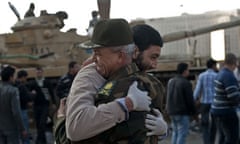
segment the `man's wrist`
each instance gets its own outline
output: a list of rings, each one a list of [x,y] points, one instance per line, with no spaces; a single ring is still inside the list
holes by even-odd
[[[129,112],[132,111],[133,111],[133,105],[132,100],[128,97],[126,97],[125,100],[125,104]]]
[[[125,98],[120,98],[116,99],[116,101],[124,112],[125,114],[125,120],[128,120],[129,116],[129,111],[127,107],[125,102]]]

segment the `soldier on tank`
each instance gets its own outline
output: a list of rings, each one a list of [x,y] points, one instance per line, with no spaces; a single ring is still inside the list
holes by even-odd
[[[29,17],[35,17],[34,11],[35,7],[34,3],[31,3],[27,12],[25,13],[24,18]]]

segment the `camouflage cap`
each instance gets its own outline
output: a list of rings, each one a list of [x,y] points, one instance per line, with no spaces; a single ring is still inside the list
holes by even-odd
[[[88,49],[93,48],[105,47],[118,46],[125,45],[133,43],[133,38],[132,31],[127,21],[123,19],[110,19],[106,20],[101,20],[98,22],[97,23],[94,29],[92,39],[89,41],[84,42],[79,45],[80,47]]]

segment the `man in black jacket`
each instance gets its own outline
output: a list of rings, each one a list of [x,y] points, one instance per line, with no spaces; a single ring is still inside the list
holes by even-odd
[[[71,61],[70,63],[69,61],[68,68],[68,72],[60,78],[57,84],[56,91],[57,96],[61,99],[68,96],[71,86],[75,76],[76,75],[80,68],[79,64],[75,61]]]
[[[194,115],[196,111],[193,98],[193,94],[192,87],[191,83],[186,79],[189,75],[188,64],[184,63],[179,63],[177,66],[177,71],[178,75],[173,78],[169,80],[168,84],[167,93],[167,112],[170,116],[172,121],[172,127],[173,131],[172,136],[172,144],[183,144],[185,143],[188,132],[189,124],[189,117],[190,115]]]
[[[36,144],[46,144],[46,138],[45,134],[46,128],[46,124],[49,112],[49,108],[56,109],[55,103],[56,104],[54,95],[53,91],[53,87],[51,83],[48,79],[44,78],[43,74],[43,70],[41,67],[37,67],[36,70],[36,78],[32,81],[29,82],[29,87],[32,92],[35,93],[34,104],[34,114],[36,125],[37,131],[37,135]]]
[[[32,100],[32,98],[29,91],[26,86],[27,78],[28,74],[27,71],[23,70],[19,70],[17,74],[17,78],[15,82],[15,86],[18,87],[20,99],[21,112],[24,125],[25,128],[28,133],[29,133],[29,123],[28,110],[28,106],[29,104]],[[22,143],[25,144],[30,144],[29,137],[29,136],[27,137],[23,139],[22,138]]]

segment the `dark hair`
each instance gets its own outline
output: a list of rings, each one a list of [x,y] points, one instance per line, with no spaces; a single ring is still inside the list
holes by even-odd
[[[78,63],[75,61],[71,61],[70,63],[69,61],[68,67],[69,69],[74,67],[75,63],[76,64]]]
[[[148,25],[144,24],[139,24],[141,25],[137,25],[133,27],[132,26],[133,34],[133,38],[134,42],[139,49],[140,51],[144,51],[152,45],[156,45],[162,47],[163,45],[163,41],[161,36],[159,32],[152,27]]]
[[[96,17],[98,15],[98,11],[94,11],[96,10],[92,11],[91,15],[92,13],[92,17]]]
[[[232,65],[236,64],[237,62],[237,57],[232,53],[227,53],[225,57],[225,62],[224,60],[225,64]]]
[[[1,76],[3,82],[4,80],[5,82],[10,80],[10,78],[14,76],[15,70],[13,67],[9,66],[5,67],[4,67],[1,72]]]
[[[179,74],[183,74],[183,73],[186,69],[187,71],[188,65],[187,63],[179,63],[177,66],[177,73]]]
[[[21,71],[18,71],[17,76],[17,78],[27,77],[28,75],[27,71],[23,70],[19,70]]]
[[[206,66],[208,67],[206,68],[211,68],[218,63],[217,62],[217,61],[211,58],[207,61]]]
[[[35,68],[37,69],[35,70],[39,71],[43,71],[42,67],[39,66]]]

